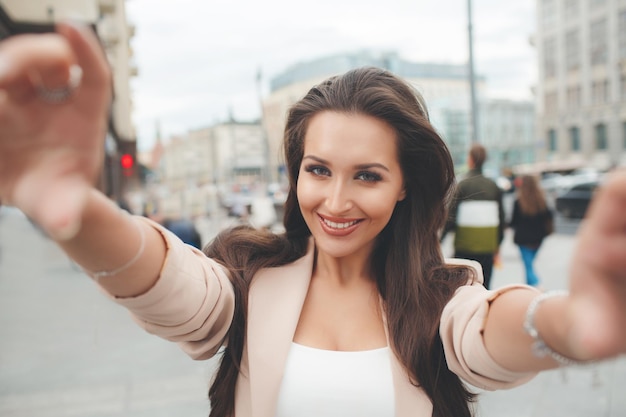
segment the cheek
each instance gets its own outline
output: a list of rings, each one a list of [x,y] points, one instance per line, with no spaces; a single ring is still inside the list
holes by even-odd
[[[385,199],[379,199],[377,200],[371,200],[368,210],[371,217],[378,218],[386,223],[390,218],[397,202],[396,200],[391,198]]]
[[[315,197],[315,187],[311,183],[311,182],[306,180],[301,177],[297,184],[296,192],[301,210],[306,216],[305,212],[307,208],[310,209],[313,204]]]

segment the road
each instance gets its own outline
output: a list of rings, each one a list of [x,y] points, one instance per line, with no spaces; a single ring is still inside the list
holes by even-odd
[[[126,311],[111,302],[98,292],[90,280],[66,258],[60,250],[40,233],[17,211],[5,208],[0,211],[0,417],[207,417],[209,408],[206,393],[215,361],[195,362],[188,358],[173,344],[144,333],[130,320]],[[626,416],[626,397],[623,393],[626,382],[626,358],[583,368],[545,372],[526,385],[512,390],[481,394],[477,416],[482,417],[611,417]],[[575,240],[571,230],[558,231],[561,224],[557,222],[557,233],[549,238],[539,254],[537,264],[546,288],[562,288],[566,284],[564,271]],[[502,249],[503,267],[494,271],[494,286],[523,281],[523,269],[518,255],[508,236]],[[211,235],[210,222],[204,222],[204,236]],[[444,248],[449,251],[449,242],[444,241]]]

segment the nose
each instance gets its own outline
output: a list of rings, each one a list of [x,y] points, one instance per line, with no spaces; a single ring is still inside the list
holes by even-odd
[[[351,209],[353,205],[352,198],[352,191],[350,185],[345,181],[339,178],[332,181],[327,190],[326,203],[326,207],[330,214],[338,215]]]

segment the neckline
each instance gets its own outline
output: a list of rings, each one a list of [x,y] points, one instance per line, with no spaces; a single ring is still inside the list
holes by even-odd
[[[385,346],[377,348],[362,350],[349,351],[339,350],[334,350],[318,348],[305,345],[292,341],[292,345],[304,349],[319,352],[334,354],[352,354],[369,353],[373,353],[387,351],[389,348],[389,346]]]

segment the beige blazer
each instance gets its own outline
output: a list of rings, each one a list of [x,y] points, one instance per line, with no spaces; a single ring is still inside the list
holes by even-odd
[[[156,224],[149,222],[163,234],[168,246],[168,254],[159,279],[151,290],[137,298],[113,299],[130,310],[135,320],[147,331],[180,344],[181,348],[194,359],[207,359],[214,355],[221,346],[230,324],[234,309],[234,294],[226,273],[221,266]],[[236,417],[274,417],[283,371],[309,285],[313,264],[314,244],[312,240],[307,254],[291,264],[281,267],[262,270],[255,277],[250,289],[247,333],[236,391]],[[488,291],[478,282],[460,288],[444,311],[440,328],[449,367],[471,385],[484,389],[508,388],[529,380],[534,374],[514,373],[502,368],[491,359],[484,346],[481,333],[489,302],[510,287],[497,291]],[[398,417],[432,416],[432,404],[423,391],[410,383],[408,374],[395,355],[391,354],[392,371],[395,394],[395,413]],[[481,271],[477,262],[452,260],[457,263],[468,263]]]

